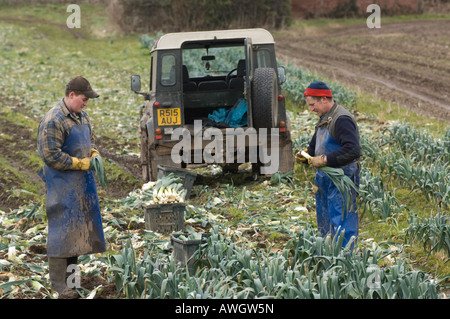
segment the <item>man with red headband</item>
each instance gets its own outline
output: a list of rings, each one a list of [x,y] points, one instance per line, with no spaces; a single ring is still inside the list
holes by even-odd
[[[311,111],[316,113],[320,118],[316,125],[315,132],[305,152],[312,156],[308,162],[315,168],[326,166],[342,168],[345,174],[359,187],[359,172],[360,168],[358,159],[361,155],[358,126],[352,114],[333,100],[332,92],[324,82],[317,81],[310,84],[303,94]],[[343,246],[358,236],[358,216],[356,206],[356,192],[352,189],[352,204],[348,211],[345,207],[342,196],[330,178],[321,170],[317,170],[315,180],[318,190],[316,194],[316,208],[318,229],[323,237],[328,233],[335,237],[340,231],[345,231]],[[297,162],[306,162],[304,157],[299,152],[296,156]]]

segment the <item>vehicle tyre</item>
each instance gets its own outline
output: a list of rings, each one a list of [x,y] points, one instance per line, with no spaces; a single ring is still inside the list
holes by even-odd
[[[277,127],[278,117],[278,88],[277,77],[274,68],[257,68],[254,73],[252,91],[252,111],[253,125],[255,129],[264,128],[268,129]]]

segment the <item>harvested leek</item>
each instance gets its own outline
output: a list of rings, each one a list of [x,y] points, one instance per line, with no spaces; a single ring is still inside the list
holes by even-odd
[[[103,163],[101,156],[96,156],[90,160],[90,167],[94,172],[99,182],[102,187],[108,186],[108,181],[105,174]]]
[[[346,204],[342,208],[343,211],[345,206],[347,209],[349,209],[352,201],[347,199],[352,199],[352,187],[359,195],[359,191],[354,183],[349,177],[345,175],[343,169],[339,168],[335,168],[327,166],[319,168],[328,175],[339,191],[343,198]],[[301,151],[301,155],[307,159],[312,158],[309,154],[304,151]]]
[[[152,200],[149,201],[148,204],[159,204],[174,203],[183,202],[187,191],[181,182],[181,178],[175,177],[173,173],[168,174],[170,175],[165,176],[160,179],[155,183],[151,185],[146,185],[147,191],[151,191],[152,195]]]

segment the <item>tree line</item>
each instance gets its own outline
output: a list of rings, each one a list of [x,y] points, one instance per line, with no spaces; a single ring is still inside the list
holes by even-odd
[[[110,3],[110,14],[124,32],[152,32],[156,31],[171,32],[239,28],[263,27],[271,29],[278,29],[287,26],[291,21],[291,9],[290,0],[163,0],[115,0]]]

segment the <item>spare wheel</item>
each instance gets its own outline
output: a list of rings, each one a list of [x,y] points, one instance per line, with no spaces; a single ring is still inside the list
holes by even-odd
[[[252,109],[253,125],[255,129],[264,128],[273,128],[277,127],[278,117],[278,92],[277,77],[274,68],[257,68],[254,73],[252,91]]]

